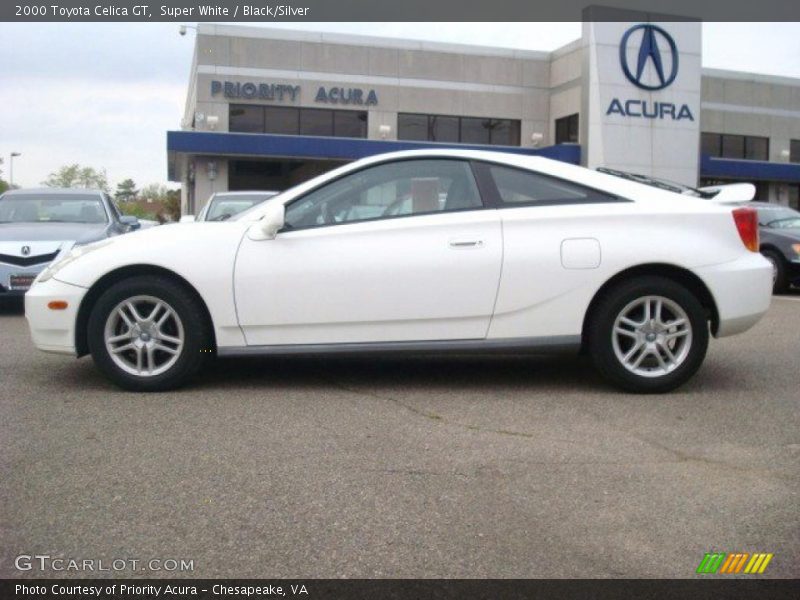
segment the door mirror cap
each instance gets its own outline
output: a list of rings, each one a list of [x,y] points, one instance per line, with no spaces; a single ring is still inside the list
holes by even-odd
[[[274,239],[280,229],[282,229],[285,223],[285,206],[281,203],[273,203],[265,212],[263,217],[252,225],[248,232],[248,237],[253,240],[257,241]]]
[[[188,215],[184,215],[180,217],[179,223],[188,223],[195,222],[195,216],[190,214]]]

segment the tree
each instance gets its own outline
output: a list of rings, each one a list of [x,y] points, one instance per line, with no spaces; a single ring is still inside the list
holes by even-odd
[[[180,219],[180,190],[170,190],[165,185],[157,183],[153,183],[145,186],[140,191],[139,198],[148,202],[159,203],[161,206],[161,211],[156,214],[159,221],[168,220],[176,221]]]
[[[181,194],[180,190],[168,190],[164,205],[166,214],[174,221],[178,221],[181,216]]]
[[[168,190],[165,185],[157,183],[153,183],[143,186],[139,194],[140,198],[147,201],[158,202],[162,202],[165,200]]]
[[[49,187],[82,188],[96,188],[108,193],[109,188],[105,169],[96,170],[90,167],[83,167],[78,164],[64,165],[59,169],[49,175],[47,179],[42,184]]]
[[[9,183],[2,179],[2,177],[0,176],[0,193],[3,193],[9,189],[10,187]],[[3,163],[3,159],[1,157],[0,159],[0,165],[4,164]],[[2,171],[0,168],[0,174],[1,176],[2,175]]]
[[[121,202],[128,202],[136,199],[138,192],[135,187],[135,182],[129,178],[124,180],[117,185],[117,189],[115,193],[115,198]]]

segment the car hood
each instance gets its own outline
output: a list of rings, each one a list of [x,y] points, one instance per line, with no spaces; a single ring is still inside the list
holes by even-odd
[[[106,236],[107,224],[63,223],[0,223],[0,242],[32,242],[43,241],[74,242],[85,243],[99,239]]]
[[[83,287],[89,287],[102,276],[116,269],[133,265],[159,267],[177,274],[196,287],[202,287],[204,282],[211,282],[218,287],[220,279],[229,281],[238,247],[250,223],[226,222],[173,224],[144,229],[123,235],[115,236],[100,244],[86,247],[79,257],[58,268],[54,278],[62,282]]]

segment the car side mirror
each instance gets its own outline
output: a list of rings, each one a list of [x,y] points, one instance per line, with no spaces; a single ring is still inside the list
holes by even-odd
[[[180,217],[179,222],[180,223],[188,223],[195,222],[195,219],[196,220],[194,215],[188,214],[190,215],[184,215]]]
[[[129,231],[133,231],[137,230],[141,228],[141,224],[136,216],[124,215],[120,217],[120,223],[126,227]]]
[[[252,225],[248,232],[248,238],[258,241],[263,240],[271,240],[275,238],[279,230],[282,229],[285,223],[285,206],[281,203],[274,203],[267,208],[263,217]]]

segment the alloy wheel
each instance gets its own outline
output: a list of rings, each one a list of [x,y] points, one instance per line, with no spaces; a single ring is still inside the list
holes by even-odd
[[[616,317],[612,331],[612,346],[617,359],[627,370],[639,376],[654,378],[666,375],[674,371],[686,360],[692,345],[692,326],[686,311],[674,301],[663,296],[647,295],[636,299],[626,305]]]
[[[185,343],[185,333],[183,324],[177,312],[166,302],[153,296],[139,295],[120,301],[109,314],[105,324],[104,339],[106,350],[115,364],[126,372],[139,377],[153,377],[170,369],[179,359]]]

